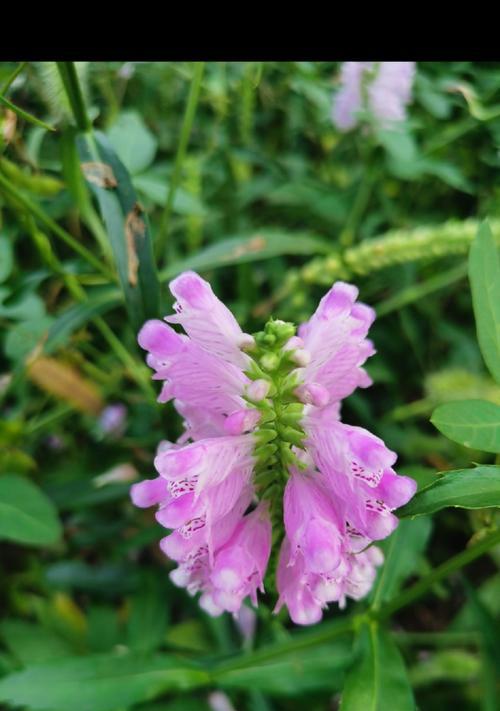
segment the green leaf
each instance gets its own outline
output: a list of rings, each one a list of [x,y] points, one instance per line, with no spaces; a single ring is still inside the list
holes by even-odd
[[[480,400],[467,400],[447,403],[439,406],[434,410],[431,421],[439,431],[450,439],[467,447],[493,453],[500,453],[500,406],[491,402]]]
[[[139,204],[128,173],[103,134],[97,132],[93,135],[83,134],[76,139],[83,171],[91,190],[96,198],[109,236],[121,286],[132,325],[136,330],[146,319],[159,315],[159,284],[153,254],[150,233],[146,217]]]
[[[24,665],[44,662],[55,659],[66,657],[72,653],[71,646],[61,637],[51,630],[45,628],[40,625],[17,619],[5,619],[0,624],[0,635],[10,652]]]
[[[111,597],[121,594],[127,593],[136,588],[139,582],[139,575],[137,569],[130,564],[122,563],[104,563],[100,565],[91,565],[79,560],[59,560],[46,568],[45,579],[48,585],[58,590],[82,591],[93,594],[98,594],[104,597]]]
[[[140,172],[147,168],[153,161],[157,148],[157,142],[154,136],[145,124],[141,116],[136,111],[125,111],[119,115],[117,120],[111,127],[107,133],[110,144],[126,168],[132,175]]]
[[[464,586],[471,605],[471,610],[482,639],[481,651],[482,655],[482,681],[483,709],[490,711],[497,711],[500,707],[500,678],[499,674],[500,666],[500,625],[480,599],[475,588],[464,578]]]
[[[160,277],[162,281],[170,278],[187,269],[199,270],[210,269],[275,257],[286,254],[291,255],[310,255],[329,252],[330,246],[314,235],[307,233],[288,233],[271,229],[264,229],[250,235],[226,238],[202,250],[194,256],[170,265],[160,273]]]
[[[229,689],[252,689],[272,695],[281,696],[291,696],[321,689],[333,691],[342,687],[345,669],[353,662],[351,646],[348,642],[339,640],[335,643],[324,645],[311,649],[305,654],[298,653],[285,655],[279,658],[248,666],[225,671],[213,671],[218,686]]]
[[[133,184],[137,191],[153,203],[163,207],[168,197],[169,185],[169,177],[162,171],[153,169],[133,177]],[[191,216],[206,217],[208,213],[199,198],[178,186],[175,194],[171,210],[175,213],[186,216]]]
[[[32,124],[39,126],[47,130],[51,131],[55,131],[55,128],[51,126],[30,114],[11,102],[4,96],[0,94],[0,104],[2,104],[19,116],[21,118]]]
[[[493,466],[481,465],[473,469],[455,470],[439,474],[435,482],[416,493],[412,500],[396,512],[399,517],[416,516],[433,513],[447,507],[456,507],[470,509],[476,509],[500,506],[500,466]]]
[[[30,292],[25,292],[11,302],[9,289],[1,287],[0,290],[0,317],[4,317],[10,319],[20,321],[44,317],[46,315],[44,302],[36,293]],[[7,305],[3,304],[6,300],[10,300]]]
[[[287,182],[274,189],[268,190],[263,197],[271,204],[285,208],[290,212],[303,216],[309,216],[323,221],[330,225],[339,224],[347,218],[347,209],[344,193],[337,191],[333,191],[326,187],[318,181],[303,180]]]
[[[87,615],[87,641],[88,647],[92,652],[99,653],[111,651],[115,645],[120,642],[120,634],[118,612],[114,607],[105,605],[97,605],[93,604],[88,608]]]
[[[485,363],[496,381],[500,384],[500,267],[497,249],[491,230],[487,222],[483,222],[471,247],[469,258],[469,274],[478,340]]]
[[[128,620],[127,631],[128,644],[131,649],[140,652],[150,652],[156,650],[161,644],[165,636],[168,618],[168,596],[164,587],[154,573],[144,575],[143,585],[132,599],[130,616]]]
[[[371,596],[373,609],[378,609],[382,603],[387,602],[396,595],[404,581],[417,570],[422,555],[425,550],[432,528],[432,522],[430,518],[422,518],[415,520],[403,520],[391,536],[380,545],[384,551],[385,561],[379,573]]]
[[[476,651],[472,652],[458,649],[451,649],[428,653],[411,668],[409,676],[413,687],[417,688],[449,682],[456,683],[465,683],[477,680],[481,672],[481,661]]]
[[[370,627],[365,626],[361,629],[358,639],[357,646],[358,660],[347,676],[340,707],[341,711],[386,711],[391,708],[400,711],[415,711],[415,705],[404,662],[398,649],[389,633],[372,623]]]
[[[480,602],[491,614],[500,618],[500,572],[489,578],[480,585],[477,592]],[[476,629],[475,616],[471,601],[470,600],[465,603],[449,626],[449,631],[455,631],[459,632],[468,631],[472,631]]]
[[[30,666],[24,670],[10,675],[0,680],[0,701],[18,706],[27,706],[34,711],[69,711],[114,711],[127,708],[139,702],[150,700],[166,692],[188,690],[207,684],[209,677],[206,672],[185,660],[168,655],[160,655],[152,657],[130,653],[120,654],[102,654],[76,658],[61,659],[54,662]]]
[[[45,351],[49,353],[59,346],[66,343],[73,332],[80,328],[95,316],[103,314],[107,312],[121,303],[122,299],[121,295],[117,288],[111,287],[105,287],[92,292],[86,301],[70,307],[65,310],[58,316],[54,320],[49,331],[47,340],[45,344]]]
[[[0,539],[8,539],[16,542],[38,546],[50,545],[57,542],[61,536],[62,530],[55,507],[45,494],[29,480],[13,474],[0,475]]]
[[[23,321],[15,325],[9,330],[6,338],[4,347],[6,356],[14,361],[23,360],[31,353],[49,329],[53,321],[52,317],[42,317],[42,318]]]
[[[7,237],[2,235],[0,238],[0,282],[4,282],[9,276],[12,270],[13,264],[13,252],[11,243]]]

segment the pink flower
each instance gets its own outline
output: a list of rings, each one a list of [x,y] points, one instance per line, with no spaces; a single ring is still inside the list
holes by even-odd
[[[284,521],[286,534],[291,544],[289,565],[293,565],[299,555],[303,556],[305,569],[309,572],[316,573],[335,570],[341,562],[345,525],[341,510],[337,510],[334,499],[330,499],[330,494],[321,476],[311,471],[302,472],[293,469],[285,488],[284,499]]]
[[[243,368],[248,365],[248,358],[240,349],[253,345],[253,338],[247,334],[243,333],[232,313],[214,294],[209,284],[193,272],[185,272],[170,283],[170,290],[177,300],[174,305],[175,315],[166,318],[167,322],[181,324],[190,338],[209,352],[230,363]]]
[[[340,78],[342,87],[336,94],[332,112],[332,118],[335,125],[342,131],[347,131],[355,127],[358,121],[357,114],[362,108],[363,101],[362,94],[362,79],[365,72],[373,67],[374,62],[346,62],[342,64]]]
[[[358,388],[372,383],[363,366],[375,349],[366,336],[375,316],[373,310],[357,301],[357,288],[338,281],[324,297],[310,320],[295,333],[294,325],[273,319],[254,337],[243,333],[231,313],[215,296],[209,284],[191,271],[172,281],[176,315],[165,320],[182,325],[185,335],[159,320],[147,321],[139,335],[139,344],[148,351],[147,361],[163,384],[159,401],[171,400],[184,420],[185,431],[176,443],[161,442],[154,461],[158,477],[131,486],[131,499],[137,507],[157,506],[156,520],[171,532],[159,543],[164,553],[178,565],[169,575],[174,584],[185,588],[192,595],[200,593],[199,605],[212,616],[227,611],[237,615],[247,597],[256,606],[258,590],[262,593],[273,541],[280,547],[276,581],[279,595],[276,610],[286,605],[293,621],[300,625],[317,622],[330,602],[344,606],[348,597],[358,600],[369,592],[383,558],[372,542],[389,536],[399,522],[393,511],[412,497],[416,482],[393,471],[396,456],[378,437],[359,427],[340,421],[341,400]]]
[[[340,74],[341,87],[335,96],[332,112],[332,120],[339,130],[347,131],[353,128],[358,124],[360,111],[367,109],[382,127],[390,127],[392,124],[406,120],[406,106],[411,100],[411,93],[415,72],[415,62],[346,62],[342,65]]]
[[[213,588],[211,595],[217,606],[235,613],[239,611],[244,597],[249,596],[253,604],[257,606],[257,589],[264,593],[263,581],[271,550],[271,525],[266,502],[261,504],[251,513],[246,515],[237,526],[231,538],[215,555],[210,577]]]
[[[415,73],[415,62],[381,62],[378,72],[368,90],[370,107],[375,117],[383,123],[403,121],[406,117],[405,107],[411,101],[411,91]]]
[[[311,403],[323,408],[329,401],[339,401],[349,395],[358,387],[368,387],[372,381],[362,367],[367,358],[376,353],[372,342],[365,337],[375,318],[375,312],[369,307],[355,301],[359,292],[354,286],[338,281],[322,299],[315,313],[308,322],[300,326],[299,333],[305,348],[310,353],[310,361],[299,374],[304,383],[301,390],[310,393],[310,397],[319,400]],[[304,402],[309,401],[303,397]]]
[[[117,439],[122,436],[125,430],[126,426],[127,409],[125,405],[121,403],[115,403],[104,408],[99,417],[98,422],[98,429],[102,435]]]

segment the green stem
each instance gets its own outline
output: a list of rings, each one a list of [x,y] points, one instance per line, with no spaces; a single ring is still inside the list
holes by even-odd
[[[139,366],[129,352],[123,345],[119,338],[114,333],[102,317],[95,317],[93,321],[103,336],[117,356],[129,370],[132,376],[150,402],[156,403],[156,396],[152,387],[148,371],[141,366]]]
[[[18,75],[22,72],[26,65],[26,62],[21,62],[12,73],[0,89],[0,94],[5,95],[8,90]]]
[[[427,592],[435,584],[479,557],[500,542],[500,529],[473,546],[461,552],[433,570],[422,580],[403,591],[393,600],[386,604],[377,611],[369,611],[365,613],[359,613],[330,622],[326,622],[317,629],[302,633],[295,634],[285,641],[266,646],[250,654],[244,654],[237,658],[227,662],[220,663],[213,672],[215,677],[219,674],[269,661],[277,657],[326,643],[339,636],[358,629],[360,624],[370,621],[381,621],[385,620],[398,610],[413,602]]]
[[[480,634],[473,631],[461,632],[417,632],[393,631],[393,635],[397,643],[401,645],[435,646],[435,647],[458,646],[468,646],[472,645],[479,646],[481,642]]]
[[[334,638],[352,631],[354,627],[354,617],[347,617],[329,623],[325,623],[317,630],[297,634],[283,641],[269,645],[249,654],[245,654],[235,659],[220,664],[213,671],[214,678],[227,672],[269,661],[276,657],[303,650],[330,641]]]
[[[66,416],[74,413],[74,408],[66,403],[57,407],[48,413],[39,417],[34,420],[32,419],[28,422],[24,431],[26,436],[31,436],[41,430],[49,426],[52,427],[57,422]]]
[[[395,612],[413,602],[425,594],[432,586],[448,577],[452,573],[459,570],[490,550],[494,546],[500,543],[500,529],[482,539],[478,544],[466,549],[448,560],[428,573],[425,577],[410,587],[404,590],[396,597],[381,608],[379,612],[375,614],[375,618],[381,620],[388,618]]]
[[[375,177],[373,169],[366,168],[361,179],[350,213],[346,221],[345,226],[339,236],[339,244],[344,247],[349,247],[353,244],[359,224],[368,205],[370,199]]]
[[[109,281],[115,282],[116,278],[103,263],[82,245],[70,234],[56,223],[40,206],[22,193],[15,187],[0,173],[0,189],[3,189],[6,195],[11,197],[13,201],[18,203],[29,213],[43,224],[55,235],[63,241]]]
[[[196,62],[194,65],[194,71],[182,124],[179,142],[172,175],[170,181],[167,199],[161,221],[157,244],[157,252],[162,259],[167,246],[168,238],[169,221],[176,192],[180,181],[182,166],[184,161],[198,102],[201,85],[205,64],[204,62]]]
[[[428,142],[424,147],[422,155],[426,156],[449,145],[469,132],[477,128],[481,128],[481,122],[470,115],[459,123],[452,127],[441,135]],[[487,122],[497,118],[500,114],[500,108],[490,110],[492,111],[483,117],[483,122]]]
[[[87,132],[91,130],[92,126],[89,118],[87,114],[84,100],[74,62],[56,62],[57,66],[75,121],[76,125],[80,131]]]
[[[425,281],[420,284],[415,284],[408,287],[382,302],[376,309],[378,318],[385,316],[435,292],[461,280],[467,276],[467,263],[462,263]]]

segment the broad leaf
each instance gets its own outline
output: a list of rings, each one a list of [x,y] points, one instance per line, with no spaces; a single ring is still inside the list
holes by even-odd
[[[18,619],[3,619],[0,625],[0,636],[11,653],[24,665],[44,662],[65,657],[74,653],[69,644],[62,636],[57,635],[54,631],[33,623]]]
[[[62,530],[55,507],[49,498],[36,486],[29,480],[17,475],[5,474],[0,477],[0,539],[8,539],[16,542],[38,546],[54,544],[59,540]]]
[[[51,709],[55,711],[111,711],[128,708],[139,702],[150,700],[165,692],[187,690],[206,684],[210,678],[206,672],[185,660],[168,655],[146,656],[126,653],[122,654],[102,654],[76,658],[61,659],[54,662],[30,666],[24,670],[10,675],[0,680],[0,701],[17,706],[26,706],[34,711]]]
[[[213,675],[218,686],[229,689],[256,690],[272,695],[283,696],[291,696],[321,689],[333,691],[342,687],[345,669],[352,663],[351,645],[342,640],[328,645],[322,645],[304,652],[285,655],[261,663],[223,671],[214,670]]]
[[[157,149],[157,140],[147,127],[139,113],[135,111],[126,111],[121,113],[116,121],[108,131],[108,139],[124,165],[131,174],[137,173],[147,168],[153,160]]]
[[[396,512],[399,517],[416,516],[433,513],[447,507],[455,507],[471,509],[476,509],[500,506],[500,466],[491,466],[483,465],[471,469],[455,470],[443,473],[434,482],[417,493],[411,501]]]
[[[400,711],[415,711],[415,705],[404,662],[399,651],[389,633],[379,628],[375,623],[369,626],[363,627],[358,638],[357,651],[359,656],[357,661],[348,675],[342,696],[340,711],[386,711],[391,708]]]
[[[478,339],[482,354],[488,368],[496,381],[500,384],[500,267],[497,249],[489,224],[484,222],[480,227],[476,238],[471,246],[469,258],[469,274]]]
[[[500,406],[491,402],[480,400],[467,400],[465,401],[455,401],[441,405],[434,410],[431,421],[437,429],[450,439],[467,447],[493,453],[500,453]]]
[[[24,360],[47,335],[53,321],[50,316],[23,321],[11,327],[6,336],[4,350],[8,358],[15,362]]]

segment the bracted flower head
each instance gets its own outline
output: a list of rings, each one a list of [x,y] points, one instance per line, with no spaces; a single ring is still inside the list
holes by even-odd
[[[285,604],[297,625],[317,622],[329,602],[345,606],[347,597],[358,600],[369,592],[383,557],[373,542],[389,535],[399,522],[392,512],[409,500],[415,491],[415,481],[394,472],[396,456],[378,437],[359,427],[340,421],[340,402],[357,388],[372,384],[362,365],[376,351],[366,336],[375,316],[373,310],[357,301],[357,288],[338,281],[324,297],[310,320],[298,329],[284,321],[270,320],[263,331],[252,336],[243,333],[230,311],[216,298],[209,284],[193,272],[186,272],[172,282],[176,314],[165,321],[183,326],[184,335],[158,319],[146,323],[139,334],[139,344],[148,352],[147,361],[163,384],[159,402],[170,400],[184,420],[185,432],[176,443],[162,442],[154,460],[158,476],[132,486],[131,499],[139,507],[158,505],[156,520],[171,532],[159,543],[165,554],[179,565],[170,574],[172,581],[192,594],[201,593],[199,603],[209,614],[238,613],[246,597],[256,606],[258,591],[278,589],[277,611]]]

